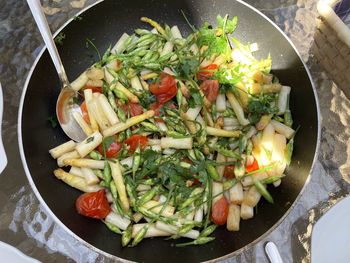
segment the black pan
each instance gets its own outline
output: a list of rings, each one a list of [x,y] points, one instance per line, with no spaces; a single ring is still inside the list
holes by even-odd
[[[257,241],[263,235],[268,233],[284,218],[299,195],[308,177],[314,159],[318,137],[318,113],[315,92],[306,68],[291,43],[279,29],[254,9],[241,2],[225,0],[216,1],[212,0],[195,1],[179,0],[146,1],[142,0],[116,1],[111,0],[101,2],[80,15],[82,19],[73,20],[62,29],[66,37],[62,46],[58,47],[69,78],[72,80],[92,63],[92,51],[86,49],[85,42],[88,37],[103,53],[111,43],[115,43],[123,32],[131,33],[133,29],[147,26],[138,20],[142,15],[170,25],[178,25],[181,31],[188,33],[190,30],[179,10],[183,10],[195,25],[200,25],[205,21],[214,23],[217,14],[234,16],[238,14],[239,22],[235,35],[239,40],[259,43],[258,57],[265,57],[270,53],[273,60],[273,71],[283,84],[292,86],[291,107],[296,127],[300,125],[301,127],[296,137],[293,161],[281,186],[270,190],[275,200],[274,206],[261,200],[257,213],[252,220],[242,221],[240,232],[227,232],[224,226],[215,232],[215,241],[203,246],[180,248],[174,248],[173,242],[158,238],[145,240],[135,248],[121,248],[120,237],[109,231],[101,222],[81,216],[75,211],[74,203],[80,192],[55,179],[52,172],[56,167],[56,163],[48,153],[49,149],[68,140],[60,127],[53,129],[46,118],[55,114],[55,105],[61,84],[47,51],[40,54],[30,73],[23,94],[19,118],[19,142],[25,169],[32,186],[37,196],[55,220],[71,234],[99,249],[101,253],[107,253],[127,260],[147,262],[195,262],[221,258],[227,255],[234,256],[242,248]]]

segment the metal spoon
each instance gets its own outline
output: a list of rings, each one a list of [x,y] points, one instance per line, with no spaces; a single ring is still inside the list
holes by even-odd
[[[80,108],[78,104],[74,102],[75,98],[79,98],[77,91],[73,90],[71,87],[66,74],[55,44],[49,27],[44,13],[39,0],[27,0],[27,2],[48,50],[63,86],[56,103],[56,113],[59,123],[66,135],[75,141],[79,142],[84,140],[86,137],[86,135],[75,120],[73,116],[73,112],[76,111],[80,112]]]
[[[283,263],[282,259],[277,247],[274,242],[269,241],[265,246],[265,251],[271,263]]]
[[[2,141],[2,137],[1,128],[2,124],[3,108],[3,96],[1,82],[0,85],[0,175],[5,168],[7,164],[7,158],[6,153],[4,149],[4,146]]]

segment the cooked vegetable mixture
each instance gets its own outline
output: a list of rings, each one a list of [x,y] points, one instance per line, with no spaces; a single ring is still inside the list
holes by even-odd
[[[149,24],[153,29],[137,29],[130,35],[124,33],[113,48],[109,48],[100,60],[80,75],[71,85],[84,96],[80,114],[76,113],[74,117],[88,137],[82,142],[69,141],[49,151],[60,167],[71,167],[68,172],[60,168],[54,171],[56,177],[71,186],[84,192],[76,201],[76,209],[81,215],[99,219],[112,231],[121,235],[122,246],[135,246],[145,238],[162,236],[174,239],[185,237],[193,240],[176,246],[201,245],[211,241],[215,238],[210,236],[218,225],[225,225],[229,231],[239,231],[240,221],[254,217],[254,208],[262,198],[271,203],[273,199],[267,188],[280,185],[286,166],[290,164],[293,148],[293,139],[295,132],[292,128],[292,120],[289,104],[290,87],[281,85],[276,77],[271,74],[271,57],[258,61],[252,54],[259,49],[257,44],[243,44],[231,36],[237,26],[237,17],[230,18],[217,16],[217,25],[213,28],[206,23],[198,29],[191,25],[192,33],[184,37],[177,26],[161,25],[149,18],[142,17],[141,21]]]

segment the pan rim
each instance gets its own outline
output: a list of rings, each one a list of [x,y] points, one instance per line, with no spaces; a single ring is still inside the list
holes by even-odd
[[[296,205],[305,189],[311,179],[311,174],[313,173],[319,152],[321,132],[321,117],[318,97],[314,82],[309,69],[294,44],[281,28],[280,28],[268,17],[259,10],[242,0],[234,0],[237,2],[249,8],[267,21],[278,30],[281,35],[286,39],[300,60],[306,72],[311,85],[315,100],[317,117],[317,138],[315,151],[311,167],[305,182],[302,188],[290,207],[287,210],[282,217],[263,234],[251,242],[241,248],[221,257],[209,260],[204,262],[215,262],[234,257],[249,249],[264,239],[274,231],[285,219]],[[21,95],[17,121],[18,125],[17,131],[18,139],[18,143],[21,160],[26,176],[33,191],[40,203],[55,222],[74,238],[95,252],[102,254],[108,258],[121,260],[123,262],[134,262],[117,256],[104,251],[102,249],[98,248],[81,238],[64,224],[52,211],[42,197],[34,182],[25,157],[22,136],[22,118],[24,102],[26,95],[30,79],[31,79],[33,72],[46,49],[46,46],[44,45],[34,61],[28,73]],[[105,0],[99,0],[81,10],[74,16],[66,21],[53,35],[55,37],[69,24],[74,20],[74,17],[81,14],[104,1]]]

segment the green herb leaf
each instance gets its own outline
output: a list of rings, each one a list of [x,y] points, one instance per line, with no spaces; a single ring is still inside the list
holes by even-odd
[[[62,32],[60,32],[55,38],[55,43],[59,45],[63,45],[63,41],[66,37],[66,35]]]
[[[260,120],[261,116],[267,114],[273,114],[277,113],[278,110],[276,106],[274,105],[273,104],[275,100],[275,96],[273,95],[261,94],[262,95],[256,97],[252,97],[248,104],[248,108],[249,118],[251,122],[251,123],[255,124],[256,123]]]
[[[195,75],[198,72],[199,68],[199,61],[197,58],[193,57],[189,58],[185,58],[184,60],[180,61],[180,70],[181,76],[185,76],[186,77]]]
[[[86,143],[89,143],[93,141],[94,140],[94,136],[88,138],[87,139]]]
[[[225,30],[225,34],[232,34],[236,28],[237,26],[238,21],[238,17],[236,16],[234,16],[231,20],[229,19],[226,20]],[[218,28],[223,30],[224,26],[225,18],[224,18],[219,15],[217,17],[217,26]]]
[[[49,116],[47,120],[49,121],[52,127],[53,128],[57,127],[58,121],[57,116],[55,115],[51,116]]]
[[[106,157],[106,152],[110,146],[115,140],[115,137],[114,136],[111,136],[104,138],[102,142],[102,148],[104,155],[105,159]]]

